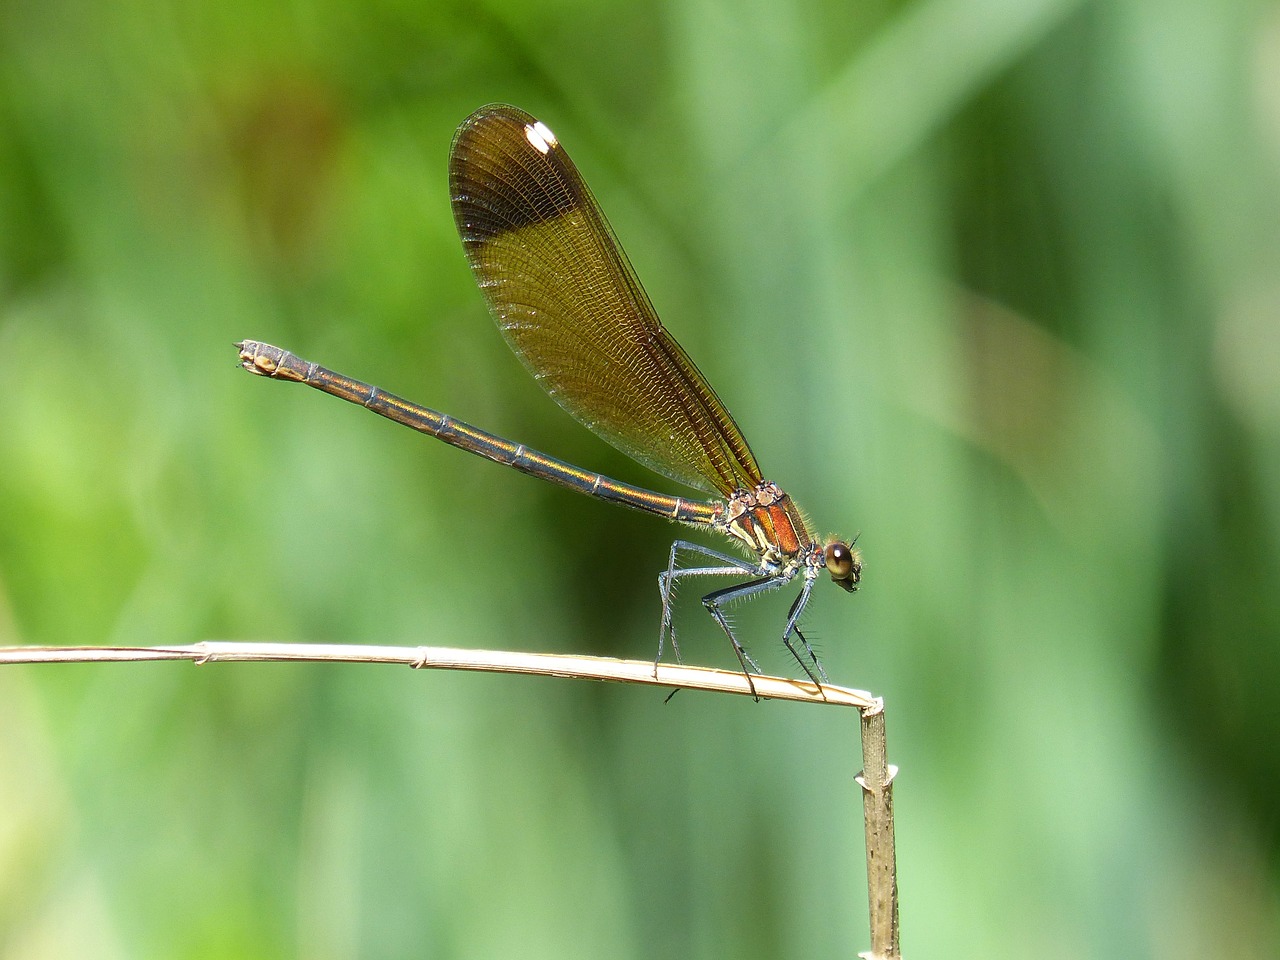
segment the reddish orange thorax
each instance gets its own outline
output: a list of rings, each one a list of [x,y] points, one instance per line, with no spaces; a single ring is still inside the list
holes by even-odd
[[[725,522],[726,532],[766,560],[780,562],[795,559],[815,542],[803,516],[790,497],[773,482],[765,482],[752,491],[740,491],[729,498]]]

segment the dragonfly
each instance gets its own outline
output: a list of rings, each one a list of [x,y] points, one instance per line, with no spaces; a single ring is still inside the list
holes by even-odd
[[[640,464],[711,499],[686,498],[623,483],[550,456],[326,368],[270,344],[249,339],[236,344],[243,369],[260,376],[306,384],[471,453],[578,492],[726,537],[741,556],[677,538],[658,577],[661,613],[656,671],[667,641],[681,663],[672,615],[676,584],[689,578],[724,577],[738,581],[704,595],[701,603],[730,642],[753,695],[760,668],[741,643],[725,611],[730,604],[799,583],[781,640],[819,691],[828,677],[799,623],[822,573],[850,594],[858,589],[864,563],[854,541],[815,536],[805,515],[777,483],[766,479],[737,423],[698,367],[664,326],[585,180],[549,127],[518,107],[493,103],[474,112],[458,127],[449,154],[449,183],[452,211],[469,266],[503,337],[532,376],[561,407],[589,429]]]

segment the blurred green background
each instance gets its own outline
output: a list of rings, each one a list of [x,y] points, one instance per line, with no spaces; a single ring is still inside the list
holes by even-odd
[[[763,465],[827,531],[862,536],[865,588],[853,598],[821,583],[807,621],[834,681],[885,695],[897,800],[903,943],[909,958],[1277,957],[1280,941],[1280,5],[1249,0],[971,0],[627,3],[209,2],[11,0],[0,9],[0,644],[169,644],[210,638],[420,644],[652,657],[660,611],[654,578],[676,529],[507,472],[314,393],[237,371],[233,340],[258,337],[595,470],[670,489],[578,426],[542,395],[497,335],[463,260],[449,210],[444,162],[454,126],[479,104],[506,99],[546,120],[586,174],[664,318],[736,414]],[[363,667],[150,664],[0,670],[0,957],[851,957],[868,942],[855,713],[651,689]],[[739,607],[735,621],[767,669],[797,673],[775,638],[789,596]],[[732,666],[732,655],[688,588],[677,615],[690,661]]]

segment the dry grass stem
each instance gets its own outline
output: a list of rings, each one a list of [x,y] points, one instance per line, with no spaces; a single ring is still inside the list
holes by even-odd
[[[289,661],[400,664],[422,669],[445,669],[535,675],[620,682],[748,695],[752,693],[746,677],[738,672],[700,667],[595,657],[454,648],[222,641],[206,641],[190,645],[135,647],[66,647],[62,646],[0,647],[0,664],[152,661],[157,660],[190,660],[198,664],[237,661]],[[866,709],[877,702],[868,692],[771,676],[753,676],[754,688],[761,698],[806,702]]]

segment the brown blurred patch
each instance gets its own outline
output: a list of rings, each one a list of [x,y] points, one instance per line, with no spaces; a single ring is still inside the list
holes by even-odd
[[[995,457],[1020,477],[1060,527],[1075,530],[1084,536],[1142,495],[1143,480],[1159,470],[1160,450],[1156,432],[1127,393],[1090,359],[1028,319],[1000,305],[964,290],[957,295],[958,340],[964,353],[967,376],[967,405],[929,411],[939,420]]]
[[[232,186],[238,197],[252,241],[263,258],[285,268],[296,269],[306,265],[329,209],[343,127],[342,112],[332,91],[318,79],[298,73],[264,77],[223,105]]]
[[[989,301],[970,295],[962,295],[959,303],[969,383],[973,437],[993,453],[1024,471],[1039,473],[1052,467],[1056,452],[1066,438],[1073,398],[1087,388],[1082,359],[1039,327]]]
[[[288,72],[276,70],[258,75],[237,70],[234,77],[206,88],[159,91],[127,133],[133,194],[129,201],[163,242],[195,255],[209,255],[205,242],[291,275],[308,273],[324,246],[337,200],[338,172],[347,123],[339,96],[326,82],[301,70]]]

